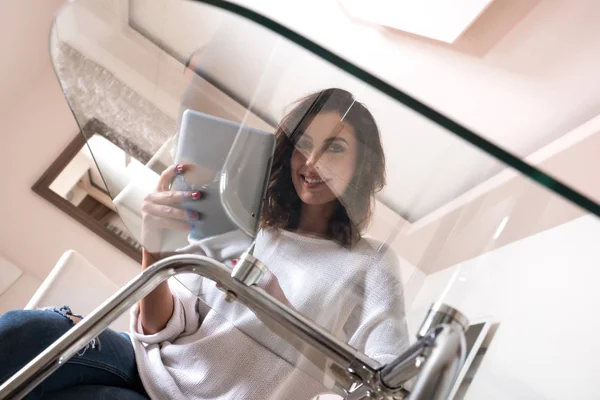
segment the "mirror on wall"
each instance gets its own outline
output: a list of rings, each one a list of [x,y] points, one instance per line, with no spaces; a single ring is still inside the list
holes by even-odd
[[[93,118],[82,128],[95,148],[93,157],[83,135],[77,134],[67,147],[34,185],[32,189],[38,194],[136,261],[141,261],[141,246],[124,224],[109,194],[121,192],[140,171],[144,169],[151,157],[132,143],[127,143],[102,121]],[[99,173],[98,164],[103,168],[103,175]],[[160,163],[155,163],[155,168],[161,169]],[[110,170],[114,173],[105,173]]]

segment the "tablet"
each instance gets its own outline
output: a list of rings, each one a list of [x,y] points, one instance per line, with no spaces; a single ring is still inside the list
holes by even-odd
[[[173,190],[198,190],[202,192],[202,199],[185,201],[182,206],[188,211],[190,226],[190,240],[198,240],[218,235],[237,229],[252,237],[256,234],[269,176],[275,144],[274,134],[193,110],[186,110],[183,114],[176,149],[175,162],[194,164],[177,177],[173,183]],[[198,214],[200,219],[194,219]]]

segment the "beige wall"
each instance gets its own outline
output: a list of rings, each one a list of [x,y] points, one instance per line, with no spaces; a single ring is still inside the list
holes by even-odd
[[[14,94],[30,84],[32,78],[47,68],[48,30],[55,11],[65,0],[30,0],[26,1],[12,0],[2,0],[0,4],[0,54],[2,54],[2,61],[0,65],[0,114],[14,103]]]
[[[48,68],[31,83],[33,90],[21,93],[20,97],[15,96],[14,106],[3,113],[0,119],[0,130],[2,134],[2,154],[0,158],[3,192],[0,210],[0,252],[26,272],[42,279],[64,251],[71,248],[81,253],[94,264],[100,266],[114,279],[122,282],[135,267],[135,263],[49,203],[32,192],[31,187],[77,133],[78,129],[66,104],[52,71]]]
[[[47,47],[49,25],[55,8],[60,1],[48,2],[43,1],[25,2],[11,0],[0,4],[0,35],[3,54],[11,54],[2,61],[2,79],[0,110],[0,181],[2,188],[0,203],[0,254],[21,269],[25,273],[0,299],[2,312],[8,308],[22,307],[65,250],[73,249],[80,253],[118,283],[123,284],[138,271],[138,266],[130,259],[43,199],[32,192],[31,187],[79,131],[65,102],[49,62]],[[10,41],[12,47],[4,47],[5,41]]]

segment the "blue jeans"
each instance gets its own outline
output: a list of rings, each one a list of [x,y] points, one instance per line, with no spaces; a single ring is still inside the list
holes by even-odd
[[[103,399],[148,400],[138,374],[134,354],[133,347],[127,334],[106,329],[75,356],[35,388],[25,399],[31,400],[38,399],[82,399],[86,400]],[[67,307],[52,310],[20,310],[10,311],[0,317],[0,385],[71,328],[75,324],[67,315],[72,315]]]

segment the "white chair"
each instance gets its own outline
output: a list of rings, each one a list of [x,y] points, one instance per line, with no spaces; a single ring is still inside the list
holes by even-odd
[[[68,305],[74,314],[87,315],[118,290],[119,286],[112,281],[82,256],[74,251],[70,250],[63,254],[53,269],[35,293],[24,309],[33,309],[45,307],[59,307],[63,305]],[[122,331],[129,331],[129,313],[125,312],[110,325],[113,330]]]

